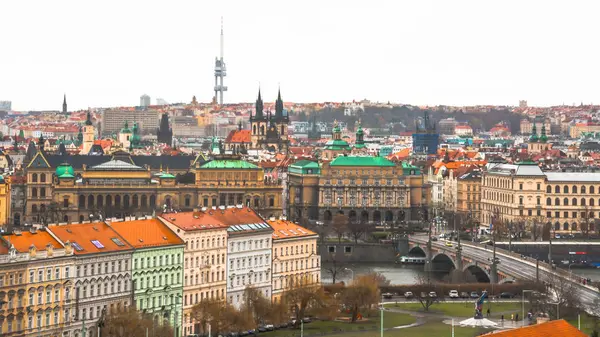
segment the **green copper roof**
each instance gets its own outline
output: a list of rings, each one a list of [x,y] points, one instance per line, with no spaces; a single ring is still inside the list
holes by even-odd
[[[174,179],[177,178],[173,175],[169,173],[162,173],[159,177],[159,178],[164,179]]]
[[[291,165],[290,166],[306,168],[319,168],[319,164],[316,162],[311,161],[307,160],[301,160]]]
[[[58,176],[59,179],[71,178],[75,178],[74,176],[68,173],[64,173],[64,174]]]
[[[289,166],[288,171],[288,172],[292,173],[303,174],[320,174],[320,165],[316,162],[311,161],[307,160],[301,160]]]
[[[389,160],[385,158],[381,157],[377,157],[345,156],[340,156],[333,160],[330,164],[330,166],[369,166],[388,167],[392,167],[396,165]]]
[[[406,162],[402,162],[403,175],[412,175],[410,174],[416,175],[420,175],[421,173],[421,169],[418,167]]]
[[[202,165],[201,168],[206,169],[257,169],[257,166],[248,162],[241,160],[212,160]]]
[[[367,147],[363,144],[361,143],[360,143],[357,144],[356,145],[355,143],[354,148],[359,149]]]
[[[71,175],[69,176],[74,177],[74,171],[71,165],[67,163],[62,163],[64,164],[60,164],[56,169],[55,173],[57,177],[61,177],[66,174]]]
[[[343,140],[331,140],[326,143],[326,147],[325,148],[329,150],[345,150],[350,148],[349,143]]]

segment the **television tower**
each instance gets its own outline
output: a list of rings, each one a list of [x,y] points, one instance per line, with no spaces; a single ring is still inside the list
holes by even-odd
[[[223,81],[226,74],[226,67],[223,56],[224,52],[224,44],[223,23],[223,19],[221,16],[221,24],[220,47],[220,56],[215,59],[215,83],[214,90],[215,94],[214,96],[216,102],[218,97],[219,106],[223,104],[223,93],[228,90],[227,86],[224,86]]]

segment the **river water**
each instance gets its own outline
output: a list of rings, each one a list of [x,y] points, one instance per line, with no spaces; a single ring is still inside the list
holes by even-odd
[[[344,270],[337,273],[336,280],[338,282],[343,281],[347,283],[353,277],[352,272],[356,276],[362,274],[366,274],[372,272],[380,272],[389,280],[391,284],[414,284],[419,276],[426,276],[423,265],[406,265],[391,263],[378,263],[374,264],[362,263],[355,263],[344,266],[352,271]],[[577,269],[573,268],[571,272],[589,278],[595,281],[600,281],[600,269]],[[324,262],[322,270],[322,281],[326,284],[332,282],[332,276],[327,270],[328,264]],[[438,280],[442,280],[446,276],[442,273],[436,273],[431,275]]]

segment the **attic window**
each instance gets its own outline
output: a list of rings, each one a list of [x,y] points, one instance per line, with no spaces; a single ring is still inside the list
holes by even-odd
[[[162,240],[167,240],[167,237],[165,236],[161,237],[164,239]]]
[[[66,229],[67,234],[68,233],[72,233],[73,232],[69,229]]]
[[[95,247],[99,249],[102,249],[106,247],[98,240],[91,240],[92,244],[94,244]]]
[[[83,251],[83,248],[76,242],[72,242],[72,244],[73,248],[77,251]]]
[[[120,240],[121,239],[114,237],[116,238],[111,238],[111,239],[116,245],[121,247],[126,245]]]

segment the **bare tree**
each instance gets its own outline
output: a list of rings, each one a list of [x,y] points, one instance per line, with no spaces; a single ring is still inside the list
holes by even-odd
[[[527,230],[531,233],[531,237],[533,241],[538,241],[542,236],[544,229],[545,224],[546,226],[547,220],[545,217],[541,216],[534,216],[536,217],[532,217],[528,223],[529,226],[528,226]]]
[[[332,283],[335,284],[336,282],[337,277],[338,273],[344,269],[345,267],[345,262],[340,260],[337,258],[335,253],[329,253],[327,258],[325,260],[323,265],[322,263],[322,268],[326,272],[330,274],[332,278]]]
[[[556,318],[557,313],[556,310],[558,310],[561,316],[568,316],[577,312],[583,309],[583,304],[581,298],[580,288],[575,283],[566,281],[559,275],[552,273],[546,275],[546,281],[548,286],[547,293],[548,294],[546,302],[541,302],[546,312],[553,312]]]
[[[348,217],[343,214],[336,214],[333,219],[332,225],[332,229],[335,233],[338,239],[338,243],[341,243],[341,240],[343,236],[347,233],[348,229]]]
[[[584,234],[586,238],[589,238],[589,235],[594,222],[594,215],[590,207],[586,205],[580,207],[581,209],[581,217],[580,227],[582,234]]]
[[[434,291],[434,287],[431,282],[430,278],[421,275],[416,277],[416,284],[415,288],[416,290],[414,294],[416,299],[420,302],[422,306],[425,311],[429,311],[429,308],[433,305],[440,302],[440,296],[430,296],[430,292]]]
[[[131,307],[124,310],[110,312],[104,319],[104,327],[102,331],[103,335],[118,337],[145,336],[147,331],[151,332],[153,336],[160,337],[168,337],[173,336],[174,333],[172,328],[168,323],[156,325],[151,318],[147,318],[142,314],[135,310],[136,309]]]
[[[351,237],[354,239],[355,243],[358,243],[358,240],[366,233],[367,229],[366,224],[363,224],[357,221],[350,221],[347,226],[348,231]]]

